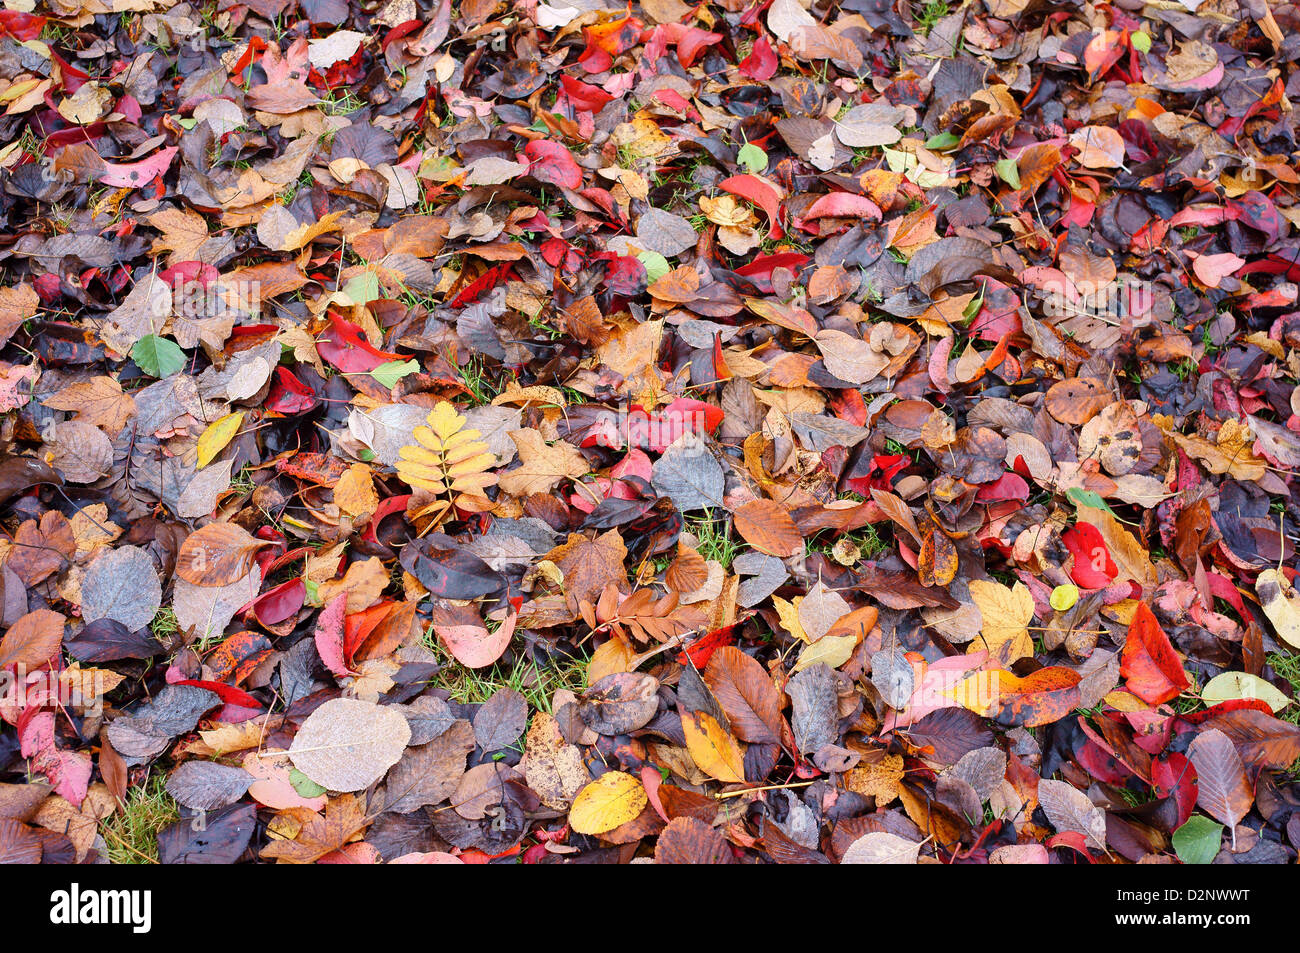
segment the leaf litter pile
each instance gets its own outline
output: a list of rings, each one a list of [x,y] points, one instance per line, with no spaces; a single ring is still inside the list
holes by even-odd
[[[30,862],[1285,863],[1300,844],[1300,597],[1295,589],[1300,453],[1300,214],[1293,101],[1300,88],[1300,9],[1253,0],[1049,3],[1036,0],[763,2],[412,0],[51,0],[40,15],[19,0],[0,12],[0,345],[0,592],[0,861]]]

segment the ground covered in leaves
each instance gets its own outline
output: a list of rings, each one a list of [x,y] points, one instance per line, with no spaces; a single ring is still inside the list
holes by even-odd
[[[0,862],[1286,863],[1300,844],[1300,598],[1294,586],[1300,530],[1300,258],[1294,96],[1300,89],[1300,9],[1258,0],[1045,3],[1040,0],[641,0],[47,0],[0,10],[0,604]]]

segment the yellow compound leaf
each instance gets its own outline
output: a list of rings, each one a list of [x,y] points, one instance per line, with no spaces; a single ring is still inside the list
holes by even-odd
[[[495,457],[480,438],[480,431],[465,428],[466,420],[449,402],[438,402],[426,419],[427,426],[414,427],[413,433],[416,443],[400,448],[397,469],[400,478],[413,487],[441,494],[451,492],[481,496],[484,489],[496,482],[496,475],[485,472],[495,464]]]

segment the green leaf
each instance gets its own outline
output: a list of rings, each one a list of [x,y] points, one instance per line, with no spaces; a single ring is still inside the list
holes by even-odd
[[[305,798],[315,798],[325,793],[326,789],[313,781],[296,768],[291,768],[290,773],[290,782],[298,794]]]
[[[377,273],[371,271],[365,271],[355,276],[346,283],[341,290],[354,304],[361,305],[367,304],[379,297],[379,286]]]
[[[1012,188],[1017,190],[1021,188],[1017,162],[1013,159],[1007,158],[995,162],[995,169],[1000,178]]]
[[[405,361],[395,360],[386,362],[374,368],[370,373],[379,382],[390,389],[395,386],[398,381],[404,377],[419,371],[420,367],[419,362],[413,359]]]
[[[928,139],[925,144],[926,148],[932,151],[940,151],[953,148],[961,142],[960,138],[950,132],[942,132]]]
[[[746,143],[738,150],[737,161],[751,173],[761,173],[767,168],[769,159],[766,152],[759,147],[751,143]]]
[[[1119,521],[1127,523],[1118,516],[1097,492],[1076,487],[1070,487],[1066,493],[1067,498],[1078,506],[1085,506],[1103,510]]]
[[[143,372],[156,378],[163,378],[179,372],[185,367],[186,357],[179,345],[169,339],[160,337],[154,333],[143,336],[132,348],[131,357]]]
[[[1133,48],[1139,52],[1144,54],[1150,51],[1152,43],[1151,36],[1144,32],[1137,32],[1130,35],[1130,41]]]
[[[1202,815],[1194,815],[1172,834],[1172,842],[1178,858],[1185,864],[1211,864],[1221,848],[1224,826]]]
[[[1201,690],[1200,697],[1209,706],[1225,701],[1241,699],[1256,699],[1264,702],[1276,713],[1291,704],[1291,699],[1273,685],[1261,678],[1244,672],[1234,671],[1226,671],[1211,679]]]
[[[372,462],[375,458],[375,452],[367,448],[362,447],[359,452],[359,455],[362,460],[366,462]]]
[[[1078,602],[1080,595],[1079,589],[1074,584],[1062,584],[1054,588],[1049,598],[1049,603],[1053,609],[1059,612],[1066,611],[1071,608]]]
[[[652,284],[672,270],[666,258],[657,252],[647,250],[639,253],[637,257],[646,269],[647,275],[647,283]]]

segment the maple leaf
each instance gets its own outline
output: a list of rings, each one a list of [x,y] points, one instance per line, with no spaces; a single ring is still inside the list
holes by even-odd
[[[293,836],[280,835],[280,839],[273,839],[262,849],[260,857],[294,864],[310,864],[348,844],[369,825],[372,819],[367,817],[363,800],[352,794],[344,794],[332,799],[327,803],[323,814],[302,807],[290,808],[280,814],[271,824],[271,833],[294,831]]]
[[[167,208],[151,215],[146,219],[151,226],[162,232],[162,236],[154,241],[151,251],[155,255],[165,251],[170,252],[168,261],[172,264],[184,261],[192,261],[198,258],[198,251],[208,239],[207,223],[200,215],[188,209]]]
[[[591,469],[585,457],[573,446],[563,441],[548,445],[539,431],[532,429],[525,429],[508,434],[518,449],[520,465],[500,475],[500,488],[511,495],[522,496],[550,492],[562,479],[575,479],[586,474]]]

